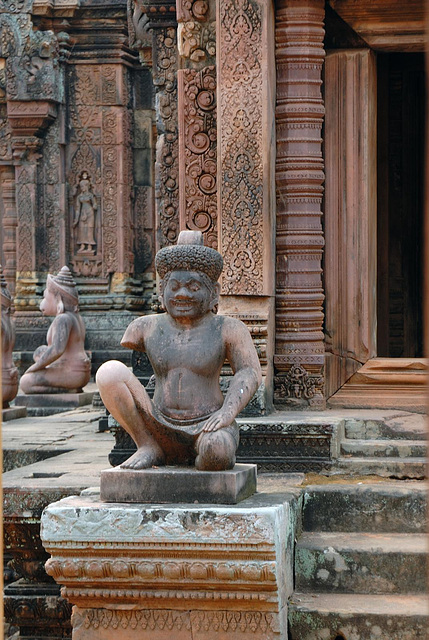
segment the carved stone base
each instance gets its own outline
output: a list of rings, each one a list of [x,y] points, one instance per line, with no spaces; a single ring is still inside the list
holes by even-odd
[[[198,503],[221,504],[236,504],[254,494],[256,490],[256,465],[236,465],[232,470],[224,471],[199,471],[195,468],[185,467],[163,467],[140,470],[124,469],[109,469],[101,472],[100,492],[102,500],[108,502],[142,502],[154,504],[167,503]]]
[[[72,393],[62,392],[64,393],[48,394],[24,394],[17,396],[16,400],[17,404],[30,408],[60,408],[69,409],[91,404],[93,395],[93,392],[86,392]]]
[[[19,637],[23,639],[54,640],[71,637],[71,625],[70,621],[71,607],[67,601],[60,596],[60,590],[57,584],[31,583],[21,579],[5,587],[4,600],[5,616],[12,625],[19,627]]]
[[[104,504],[94,496],[71,497],[50,505],[43,514],[43,544],[52,557],[46,564],[47,571],[63,587],[62,594],[75,606],[72,621],[74,640],[169,640],[173,637],[177,640],[247,640],[251,638],[270,640],[287,638],[286,602],[293,588],[292,559],[296,498],[289,494],[256,494],[236,506],[165,505],[161,507],[138,504]]]

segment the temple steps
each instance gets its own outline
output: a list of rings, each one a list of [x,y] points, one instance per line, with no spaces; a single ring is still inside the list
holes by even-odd
[[[367,478],[359,482],[340,483],[331,479],[330,483],[308,486],[303,494],[302,531],[295,548],[295,590],[289,601],[289,640],[426,640],[429,623],[429,603],[426,591],[426,564],[428,545],[426,530],[427,522],[427,487],[425,482],[371,480]]]

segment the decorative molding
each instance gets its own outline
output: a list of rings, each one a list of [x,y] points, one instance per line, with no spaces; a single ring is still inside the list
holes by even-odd
[[[193,229],[202,231],[205,237],[205,244],[217,249],[217,174],[216,87],[216,67],[210,66],[199,71],[187,69],[178,70],[179,101],[179,157],[180,167],[179,180],[181,228]]]
[[[277,127],[277,149],[276,182],[277,197],[276,274],[276,297],[275,398],[281,405],[324,407],[323,388],[324,348],[323,323],[323,292],[321,276],[321,261],[324,242],[321,218],[324,173],[321,133],[324,111],[321,89],[324,52],[323,46],[324,30],[324,0],[307,0],[297,3],[292,0],[280,0],[276,3]]]

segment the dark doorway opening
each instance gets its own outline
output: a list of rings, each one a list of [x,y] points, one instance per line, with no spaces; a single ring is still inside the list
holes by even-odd
[[[399,357],[410,358],[423,357],[423,205],[425,118],[425,81],[423,53],[389,53],[377,55],[378,88],[377,120],[378,176],[377,223],[377,357]]]

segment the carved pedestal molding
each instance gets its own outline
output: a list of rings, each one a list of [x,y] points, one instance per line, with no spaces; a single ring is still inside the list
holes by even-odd
[[[324,16],[324,0],[305,0],[299,3],[294,0],[280,0],[276,2],[277,136],[276,190],[277,194],[276,275],[276,343],[274,360],[275,372],[275,403],[292,407],[303,406],[318,408],[324,407],[323,388],[324,356],[321,263],[324,240],[321,223],[321,206],[324,181],[321,131],[323,122],[324,110],[321,92],[323,56]]]
[[[72,620],[74,640],[107,640],[113,634],[122,640],[171,639],[173,633],[178,640],[206,640],[220,634],[226,640],[242,640],[250,638],[280,639],[287,637],[286,602],[292,588],[293,500],[278,494],[268,507],[258,496],[241,503],[239,508],[214,506],[208,507],[188,506],[108,505],[90,497],[69,498],[50,505],[43,516],[42,539],[46,549],[52,556],[46,565],[47,572],[63,585],[62,594],[75,605]]]
[[[236,315],[252,327],[259,325],[268,328],[261,331],[259,337],[262,358],[267,357],[264,374],[267,396],[271,396],[274,327],[270,324],[274,311],[274,171],[275,136],[274,105],[275,94],[274,33],[274,20],[271,3],[260,0],[218,0],[217,5],[218,148],[218,194],[219,250],[224,258],[221,312]]]

